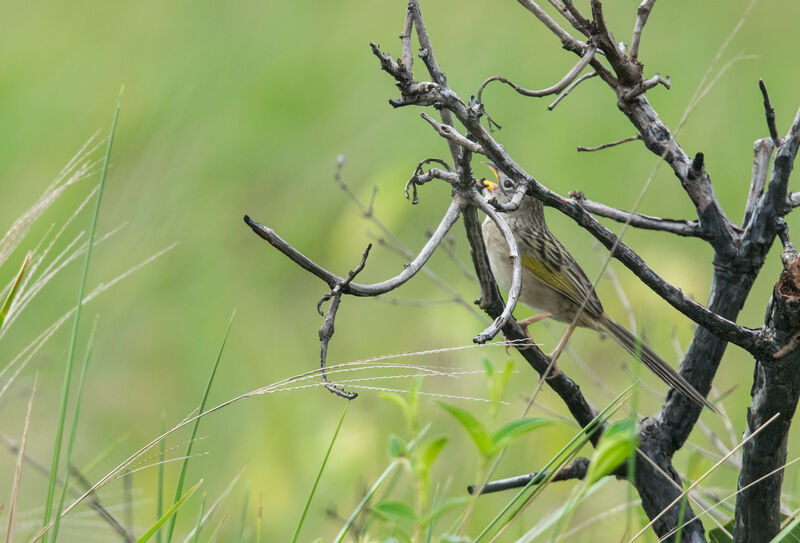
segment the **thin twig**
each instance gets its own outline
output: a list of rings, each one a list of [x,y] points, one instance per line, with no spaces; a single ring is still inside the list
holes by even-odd
[[[619,145],[629,142],[642,140],[641,134],[637,134],[637,135],[625,138],[615,141],[607,143],[592,147],[582,146],[578,146],[577,149],[578,152],[592,152],[602,150]]]
[[[759,87],[762,94],[765,111],[766,120],[770,136],[776,148],[781,146],[782,142],[777,130],[776,123],[776,116],[775,111],[772,105],[763,79],[759,79]]]
[[[627,224],[631,226],[643,229],[661,231],[672,233],[686,237],[695,237],[704,238],[704,234],[700,229],[697,221],[691,221],[675,219],[669,219],[630,212],[611,207],[601,203],[586,199],[583,193],[579,191],[571,191],[570,196],[589,212],[595,215],[612,219],[618,222]]]
[[[362,284],[350,282],[343,287],[342,293],[362,297],[374,296],[386,293],[397,288],[415,276],[428,260],[451,227],[457,220],[463,203],[453,201],[435,232],[413,261],[405,266],[401,273],[391,278],[381,282],[372,284]],[[323,268],[304,255],[275,233],[272,229],[262,225],[245,214],[244,221],[254,232],[297,264],[322,280],[332,289],[339,283],[342,283],[345,279]]]
[[[578,52],[582,55],[586,48],[586,44],[576,39],[572,36],[552,19],[534,0],[518,0],[520,4],[528,10],[560,39],[564,48],[573,52]],[[569,8],[572,2],[565,2],[565,5]],[[576,11],[570,10],[574,17]]]
[[[568,95],[581,83],[586,80],[594,77],[598,75],[598,72],[592,71],[578,78],[559,94],[556,98],[547,108],[550,112]]]
[[[482,104],[482,92],[489,83],[493,81],[499,81],[510,86],[519,94],[529,97],[541,97],[559,93],[572,83],[584,68],[591,62],[597,50],[596,46],[588,46],[584,54],[575,66],[558,82],[552,86],[541,90],[532,90],[524,88],[501,76],[494,76],[487,79],[481,84],[477,93],[477,101]]]
[[[369,243],[362,255],[360,263],[354,268],[342,282],[336,284],[332,289],[330,293],[322,297],[317,305],[318,312],[322,315],[321,306],[325,301],[330,300],[330,305],[324,316],[324,321],[319,330],[319,336],[321,344],[320,364],[322,381],[327,389],[333,393],[348,400],[354,399],[358,395],[355,393],[349,393],[334,385],[328,381],[326,370],[326,363],[328,347],[330,340],[334,334],[335,324],[335,319],[344,289],[354,279],[356,275],[362,271],[366,263],[372,244]]]
[[[639,6],[637,12],[637,18],[634,29],[629,54],[630,58],[635,61],[638,60],[639,47],[640,45],[642,31],[645,25],[655,3],[655,0],[643,0]]]
[[[482,344],[494,338],[503,328],[512,316],[514,310],[519,299],[521,287],[521,259],[514,235],[507,223],[476,191],[472,202],[485,213],[495,223],[502,234],[509,250],[509,260],[512,266],[512,279],[508,294],[508,300],[500,316],[496,318],[490,326],[473,339],[475,343]]]

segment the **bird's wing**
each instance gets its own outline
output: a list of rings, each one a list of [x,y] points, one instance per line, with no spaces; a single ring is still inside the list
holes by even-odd
[[[552,288],[579,305],[586,301],[585,310],[590,316],[599,317],[603,312],[602,305],[591,283],[575,260],[563,246],[553,237],[549,235],[549,241],[545,239],[545,234],[526,232],[521,237],[521,242],[529,249],[522,251],[522,264],[531,271],[541,280]]]

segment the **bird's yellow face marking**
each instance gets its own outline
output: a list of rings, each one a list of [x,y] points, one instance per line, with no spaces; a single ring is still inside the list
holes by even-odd
[[[485,188],[490,192],[491,192],[499,188],[499,175],[497,169],[487,162],[487,167],[491,170],[495,178],[495,182],[490,181],[482,178],[482,183]]]

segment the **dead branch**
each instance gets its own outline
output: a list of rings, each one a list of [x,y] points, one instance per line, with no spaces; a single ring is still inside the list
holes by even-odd
[[[387,293],[399,287],[416,275],[431,256],[448,231],[457,220],[463,203],[452,201],[444,217],[434,233],[414,260],[405,266],[401,273],[387,280],[372,284],[363,284],[348,282],[342,287],[342,293],[361,297],[378,295]],[[244,221],[258,235],[301,267],[324,281],[332,289],[338,284],[344,283],[346,279],[335,274],[318,265],[276,234],[272,229],[262,225],[245,214]]]
[[[625,138],[615,141],[607,143],[592,147],[580,146],[576,147],[578,152],[592,152],[602,150],[616,146],[633,141],[640,141],[642,138],[640,134]]]
[[[605,205],[601,203],[586,199],[583,193],[579,191],[571,191],[570,196],[589,212],[599,216],[612,219],[618,222],[639,228],[667,232],[686,237],[704,237],[696,221],[668,219],[636,213],[632,213]]]
[[[477,93],[477,101],[482,104],[482,93],[486,86],[493,81],[499,81],[510,86],[519,94],[529,97],[542,97],[559,93],[573,83],[582,70],[591,62],[597,50],[595,46],[589,46],[577,64],[558,82],[552,86],[541,90],[532,90],[524,88],[501,76],[494,76],[487,79],[481,84]]]
[[[324,316],[324,321],[318,332],[321,345],[320,358],[321,378],[326,389],[335,394],[348,400],[356,398],[358,393],[349,393],[329,382],[326,370],[326,365],[328,346],[335,330],[335,319],[340,303],[343,291],[362,270],[365,266],[372,245],[370,242],[363,253],[360,262],[348,275],[344,280],[335,284],[330,293],[322,297],[317,304],[317,311],[322,315],[321,305],[327,301],[331,302]]]
[[[637,12],[637,19],[634,28],[629,55],[631,59],[635,61],[638,60],[639,47],[640,45],[642,31],[647,21],[655,3],[655,0],[643,0],[639,6]]]
[[[555,100],[546,108],[551,111],[567,96],[581,83],[586,80],[594,77],[599,74],[595,71],[583,75],[578,78],[559,94]]]

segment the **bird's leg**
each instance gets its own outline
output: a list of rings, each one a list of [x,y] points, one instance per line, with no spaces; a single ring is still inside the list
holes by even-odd
[[[551,317],[551,313],[547,312],[543,312],[538,314],[516,322],[521,326],[531,344],[534,344],[533,338],[531,336],[528,330],[528,326],[534,323],[549,317]],[[506,347],[505,345],[506,355],[509,351],[510,342],[507,336],[506,339]]]
[[[557,361],[571,336],[577,326],[576,324],[571,324],[552,353],[548,356],[551,360],[552,369],[548,373],[548,377],[554,377],[560,373],[557,363]]]
[[[532,324],[541,320],[551,317],[551,313],[547,312],[543,312],[536,315],[529,317],[517,322],[525,331],[530,338],[527,328]]]

